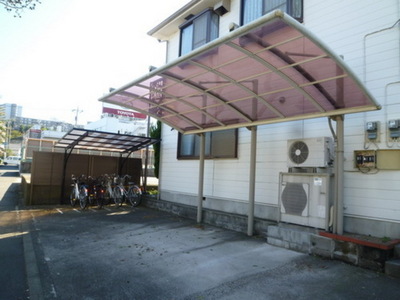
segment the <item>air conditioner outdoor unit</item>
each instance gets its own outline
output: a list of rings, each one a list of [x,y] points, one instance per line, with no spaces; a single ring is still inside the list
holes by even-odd
[[[331,174],[317,173],[280,173],[279,188],[279,221],[284,222],[328,230],[329,224],[329,211],[333,203],[332,194]]]
[[[316,137],[318,138],[298,139],[287,140],[287,167],[328,167],[331,163],[334,152],[333,146],[333,142],[332,138],[328,137]]]

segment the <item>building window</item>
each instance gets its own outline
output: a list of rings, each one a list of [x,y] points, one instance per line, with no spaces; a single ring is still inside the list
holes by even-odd
[[[242,0],[242,24],[246,24],[260,17],[265,14],[274,10],[279,9],[283,11],[291,16],[300,22],[304,21],[303,20],[303,0]]]
[[[224,158],[237,158],[237,153],[238,129],[230,129],[226,130],[205,133],[205,158],[209,159]],[[178,153],[177,155],[178,159],[199,159],[200,149],[200,136],[195,134],[189,135],[185,135],[179,134],[178,141]]]
[[[213,10],[208,9],[197,15],[189,17],[185,23],[180,26],[181,32],[181,36],[180,55],[184,55],[197,48],[217,38],[219,30],[219,17]]]

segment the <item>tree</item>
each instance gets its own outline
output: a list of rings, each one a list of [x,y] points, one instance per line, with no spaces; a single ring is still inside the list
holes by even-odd
[[[18,138],[22,138],[23,134],[23,133],[18,130],[11,130],[11,134],[10,138],[13,139]]]
[[[26,9],[33,10],[35,9],[37,4],[41,4],[40,0],[0,0],[0,4],[4,6],[6,10],[10,12],[14,12],[14,17],[21,17],[21,13]]]
[[[160,152],[161,142],[156,142],[158,143],[153,144],[154,154],[154,173],[156,178],[159,178],[159,170],[160,156]],[[161,128],[162,126],[161,121],[157,121],[155,125],[153,123],[150,127],[150,137],[160,139],[161,137]]]

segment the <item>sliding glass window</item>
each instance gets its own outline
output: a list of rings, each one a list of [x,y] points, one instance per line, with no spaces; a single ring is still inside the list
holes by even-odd
[[[290,15],[301,23],[303,20],[303,0],[242,0],[242,24],[246,24],[260,17],[265,14],[277,9],[281,10]]]

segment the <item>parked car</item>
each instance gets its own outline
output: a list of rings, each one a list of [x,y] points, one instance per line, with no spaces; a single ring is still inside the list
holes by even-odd
[[[8,156],[10,157],[6,157],[3,162],[4,165],[20,165],[21,157],[17,156]]]

